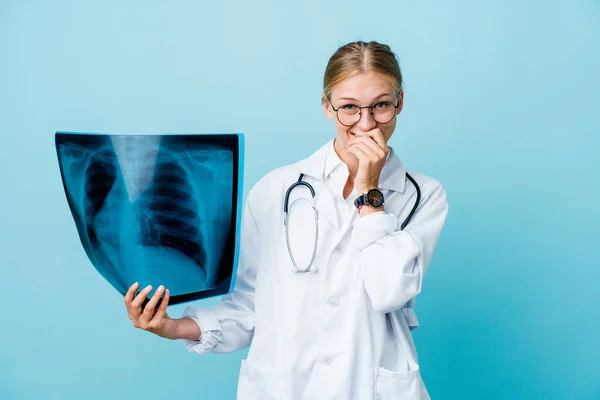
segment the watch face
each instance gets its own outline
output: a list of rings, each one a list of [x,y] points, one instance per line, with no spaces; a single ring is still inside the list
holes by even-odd
[[[368,203],[373,207],[380,207],[384,204],[384,200],[383,195],[380,191],[376,189],[372,189],[367,193]]]

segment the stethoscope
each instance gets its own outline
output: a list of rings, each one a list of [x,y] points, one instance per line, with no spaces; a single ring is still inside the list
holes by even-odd
[[[295,271],[301,273],[305,273],[310,270],[315,258],[317,250],[318,234],[318,220],[319,218],[318,211],[314,205],[315,191],[311,184],[302,180],[305,174],[300,174],[298,181],[294,183],[287,189],[284,201],[284,222],[286,242],[289,255],[294,267]],[[300,198],[296,199],[292,205],[298,201],[309,201],[313,209],[314,215],[315,231],[312,256],[307,267],[303,269],[299,268],[293,255],[291,248],[289,239],[288,216],[288,207],[289,197],[292,190],[299,186],[304,186],[308,188],[311,193],[312,199]],[[400,227],[402,231],[412,218],[420,202],[421,196],[421,192],[419,186],[412,176],[406,173],[406,177],[412,182],[416,189],[417,193],[417,197],[414,205],[411,211]]]

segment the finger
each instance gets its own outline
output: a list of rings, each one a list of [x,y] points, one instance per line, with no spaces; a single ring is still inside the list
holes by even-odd
[[[139,284],[140,283],[136,282],[130,286],[125,296],[124,297],[124,302],[129,306],[132,301],[134,297],[135,291],[139,285]]]
[[[348,148],[348,152],[356,157],[359,161],[359,163],[363,162],[369,159],[369,157],[359,146],[355,144],[354,146]]]
[[[153,286],[149,285],[141,291],[135,298],[132,302],[131,304],[132,308],[136,308],[134,309],[140,308],[146,297],[150,292],[152,289],[152,287]]]
[[[355,147],[360,143],[366,142],[368,140],[373,140],[368,137],[362,136],[358,136],[348,141],[348,147]]]
[[[163,318],[164,318],[168,304],[170,296],[170,290],[166,289],[162,298],[160,305],[151,321],[151,323],[157,322],[159,320]]]
[[[380,159],[384,158],[385,157],[385,153],[373,139],[372,137],[366,136],[367,137],[363,137],[357,138],[358,143],[362,143],[362,144],[366,145],[367,149],[370,152],[365,151],[365,154],[366,153],[371,156],[371,155],[376,156]]]
[[[374,154],[374,152],[367,144],[362,141],[360,141],[354,146],[364,152],[369,158],[373,158]]]
[[[354,148],[360,151],[365,154],[366,158],[370,159],[368,160],[372,160],[377,157],[376,156],[373,150],[366,144],[361,141],[360,141],[353,145],[353,149]]]
[[[154,313],[154,310],[164,290],[164,288],[161,284],[150,300],[146,305],[142,314],[142,319],[146,321],[150,321],[151,320]]]
[[[130,286],[124,297],[124,301],[127,309],[128,317],[131,320],[133,320],[133,316],[131,310],[131,303],[133,299],[135,292],[135,291],[139,286],[139,284],[140,283],[136,282]]]
[[[382,150],[387,152],[387,147],[388,149],[387,143],[384,137],[382,132],[380,128],[376,128],[366,133],[367,136],[371,137]]]

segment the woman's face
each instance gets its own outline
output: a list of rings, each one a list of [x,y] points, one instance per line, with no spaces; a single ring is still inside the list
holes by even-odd
[[[403,103],[403,90],[398,94],[390,79],[385,76],[375,72],[361,72],[341,82],[333,87],[329,100],[324,96],[323,106],[326,116],[334,120],[336,128],[336,138],[346,147],[349,140],[353,138],[357,133],[365,133],[377,128],[381,130],[386,142],[391,138],[396,125],[396,116],[401,112]],[[342,112],[341,108],[348,110],[357,107],[377,105],[381,108],[386,106],[381,102],[389,102],[395,105],[399,103],[398,108],[394,111],[395,115],[389,122],[382,124],[377,122],[373,117],[369,109],[362,109],[360,119],[353,126],[346,126],[339,121],[332,107]]]

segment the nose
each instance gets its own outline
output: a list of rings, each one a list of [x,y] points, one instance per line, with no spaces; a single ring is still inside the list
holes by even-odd
[[[362,109],[361,112],[360,118],[356,125],[355,126],[364,132],[369,131],[375,128],[377,124],[372,115],[370,109]]]

